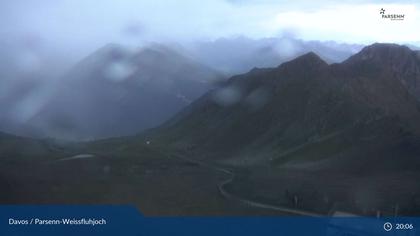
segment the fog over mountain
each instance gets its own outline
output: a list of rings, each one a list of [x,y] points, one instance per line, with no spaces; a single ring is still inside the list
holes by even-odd
[[[246,215],[313,216],[358,215],[375,217],[388,216],[420,216],[420,210],[420,33],[420,3],[409,0],[308,1],[260,0],[15,0],[0,2],[0,204],[91,204],[136,205],[144,215],[166,216],[195,215]]]
[[[14,97],[9,97],[4,100],[3,122],[7,124],[6,128],[9,132],[38,137],[49,137],[67,139],[91,139],[134,134],[146,128],[150,128],[159,124],[199,96],[214,86],[217,81],[223,78],[222,74],[172,50],[162,45],[154,45],[135,51],[131,51],[119,45],[109,44],[81,61],[61,77],[53,81],[33,80],[32,84],[27,81],[15,85],[16,89],[22,91]],[[21,109],[17,114],[14,109]]]
[[[292,190],[304,198],[306,207],[329,208],[328,203],[321,203],[326,195],[346,205],[348,210],[374,215],[376,211],[389,211],[389,206],[398,201],[400,209],[408,214],[415,212],[420,206],[412,201],[420,192],[414,191],[419,168],[420,114],[420,52],[411,50],[407,47],[394,44],[374,44],[364,48],[359,52],[341,63],[328,64],[317,55],[311,52],[273,68],[254,69],[247,73],[231,77],[223,86],[207,93],[162,126],[126,140],[122,143],[109,141],[117,147],[122,145],[129,151],[147,142],[163,146],[168,150],[203,162],[216,163],[235,169],[249,171],[230,181],[226,188],[233,195],[244,196],[260,202],[282,202],[278,198]],[[322,192],[324,197],[320,196],[312,191]]]
[[[256,158],[268,150],[267,157],[275,156],[276,149],[287,150],[288,145],[294,146],[344,131],[377,124],[389,120],[388,128],[394,125],[401,128],[401,132],[416,136],[420,129],[418,122],[420,116],[419,109],[420,55],[418,51],[412,51],[408,47],[390,44],[375,44],[364,48],[364,49],[341,63],[329,65],[313,52],[308,53],[274,68],[254,69],[247,73],[231,77],[222,87],[208,93],[192,104],[168,123],[163,129],[165,139],[174,135],[173,144],[193,148],[199,146],[208,153],[215,152],[215,156],[239,156],[241,161],[244,161],[243,151],[252,158]],[[258,150],[256,155],[249,155],[247,149]],[[365,134],[361,133],[356,135],[373,135],[372,131]],[[377,132],[384,132],[379,127]],[[380,138],[379,134],[373,137]]]
[[[332,41],[305,41],[286,35],[282,37],[258,39],[257,40],[244,37],[228,38],[223,38],[212,41],[197,42],[192,45],[192,53],[196,56],[198,60],[228,74],[244,73],[256,67],[272,67],[277,66],[283,62],[294,58],[311,51],[316,53],[322,57],[326,62],[330,63],[341,62],[360,50],[363,45],[357,44],[351,44],[339,43]]]
[[[342,61],[360,49],[360,45],[337,44],[333,42],[303,41],[288,37],[255,40],[241,37],[237,38],[222,39],[211,42],[198,42],[185,46],[177,44],[160,44],[152,43],[140,48],[131,48],[116,44],[108,44],[66,70],[65,60],[51,61],[51,57],[45,56],[45,48],[32,46],[19,58],[12,58],[20,55],[16,48],[6,49],[4,58],[12,59],[3,64],[2,111],[0,118],[0,125],[3,131],[26,136],[79,140],[92,139],[135,134],[145,129],[155,127],[168,119],[181,109],[212,88],[223,79],[232,74],[245,72],[255,67],[268,67],[278,65],[285,61],[310,51],[318,51],[329,63]]]
[[[199,2],[191,0],[178,1],[172,0],[143,1],[125,0],[116,2],[111,0],[35,1],[1,1],[0,43],[0,130],[16,134],[43,137],[82,139],[95,138],[133,134],[162,123],[200,95],[212,88],[203,82],[211,77],[226,78],[233,75],[247,72],[254,68],[274,67],[305,53],[314,52],[329,64],[343,61],[360,50],[363,46],[376,42],[391,42],[410,45],[414,48],[419,46],[419,33],[415,29],[420,19],[419,4],[411,1],[385,2],[361,0],[354,4],[347,1],[336,3],[329,1],[319,1],[315,4],[308,1],[289,2],[283,1],[254,1],[208,0]],[[116,44],[124,52],[116,58],[117,63],[91,62],[103,60],[98,50],[108,44]],[[402,12],[407,16],[403,21],[389,21],[382,19],[379,10],[384,7],[389,12]],[[133,85],[131,81],[145,81],[144,77],[154,78],[151,84]],[[149,52],[150,47],[156,49],[156,44],[163,45],[158,51],[165,55],[157,56]],[[111,113],[115,113],[112,118],[103,113]],[[77,91],[77,95],[68,95]],[[139,95],[141,89],[145,90]]]

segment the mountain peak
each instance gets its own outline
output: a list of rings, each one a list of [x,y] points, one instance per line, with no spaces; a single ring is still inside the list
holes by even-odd
[[[115,43],[109,43],[100,48],[95,52],[95,54],[100,55],[120,54],[128,50],[123,46]]]
[[[295,60],[306,61],[311,61],[319,63],[326,64],[326,62],[321,59],[317,54],[311,51],[296,58]]]
[[[327,67],[328,65],[325,61],[320,58],[317,54],[313,52],[309,52],[309,53],[304,54],[288,62],[284,63],[279,67],[282,68],[286,68],[284,67],[291,68],[295,68],[299,70],[306,69],[304,70],[313,69],[317,69]]]
[[[409,60],[415,58],[415,52],[409,49],[407,46],[389,43],[375,43],[365,47],[358,53],[349,58],[346,62],[352,64],[367,61],[372,62],[376,64],[380,64],[385,65],[406,63]]]

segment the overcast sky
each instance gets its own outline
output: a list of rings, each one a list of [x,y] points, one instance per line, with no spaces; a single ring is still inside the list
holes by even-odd
[[[51,46],[71,51],[75,49],[91,51],[109,42],[117,42],[136,44],[148,41],[165,41],[186,42],[198,40],[210,40],[222,37],[247,36],[253,38],[259,38],[281,36],[286,32],[304,40],[333,40],[341,42],[358,43],[387,42],[408,43],[420,42],[420,6],[419,1],[324,1],[242,0],[1,0],[0,5],[0,39],[12,41],[30,39],[40,40]],[[393,21],[381,18],[379,11],[383,7],[387,14],[405,14],[404,21]]]

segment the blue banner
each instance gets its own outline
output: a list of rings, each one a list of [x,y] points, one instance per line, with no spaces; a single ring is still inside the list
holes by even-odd
[[[106,236],[110,235],[139,236],[171,235],[190,236],[188,235],[210,236],[239,235],[243,236],[260,235],[269,236],[288,235],[306,235],[310,236],[337,235],[343,236],[370,235],[420,235],[420,218],[400,217],[386,218],[352,217],[228,217],[144,217],[136,208],[129,206],[0,206],[0,236],[27,236],[38,235],[47,236],[51,235],[58,236],[76,235],[81,236]]]

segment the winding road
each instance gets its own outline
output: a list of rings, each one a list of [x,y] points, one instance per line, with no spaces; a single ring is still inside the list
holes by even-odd
[[[171,154],[165,156],[176,158],[187,162],[196,164],[200,166],[214,170],[228,175],[228,178],[217,185],[218,190],[224,198],[238,202],[247,206],[260,208],[277,211],[284,213],[296,215],[316,217],[320,217],[322,215],[311,212],[285,207],[269,204],[248,199],[230,192],[227,190],[227,186],[233,182],[235,178],[235,174],[232,170],[213,164],[198,160],[188,158],[183,156]],[[48,163],[54,163],[74,160],[95,158],[96,156],[92,154],[80,154],[69,157],[60,159]]]
[[[304,216],[317,217],[321,217],[323,215],[307,211],[286,207],[279,206],[260,202],[252,200],[247,199],[229,192],[226,187],[226,186],[230,184],[234,181],[235,177],[235,173],[231,170],[215,165],[201,161],[192,159],[177,155],[171,155],[174,157],[188,162],[197,164],[204,167],[209,168],[226,174],[230,177],[217,185],[218,190],[223,197],[230,200],[236,201],[243,204],[251,207],[255,207],[260,208],[277,211],[289,214]]]

